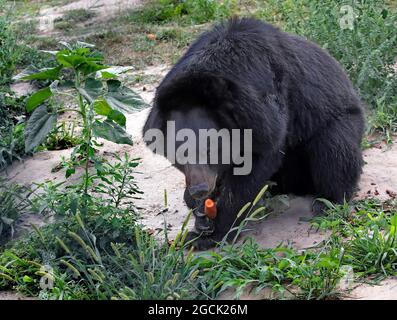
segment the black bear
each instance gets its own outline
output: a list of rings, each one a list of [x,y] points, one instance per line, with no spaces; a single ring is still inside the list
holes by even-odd
[[[201,129],[252,130],[251,149],[252,168],[249,174],[235,174],[235,169],[242,164],[175,162],[175,166],[183,172],[186,178],[185,201],[189,207],[200,207],[205,199],[210,198],[216,202],[217,212],[212,231],[199,235],[193,231],[188,238],[197,237],[193,245],[200,250],[214,245],[228,233],[241,207],[254,198],[267,181],[274,181],[276,185],[272,192],[320,197],[338,203],[351,198],[362,170],[361,141],[365,125],[363,106],[346,74],[335,59],[317,45],[298,36],[286,33],[269,24],[250,18],[234,18],[217,26],[199,37],[165,77],[157,89],[153,105],[143,130],[144,135],[150,129],[158,129],[167,136],[167,122],[174,121],[174,130],[189,128],[196,134]],[[317,200],[313,206],[314,213],[322,213],[323,207]],[[175,159],[174,149],[165,149],[164,156]],[[181,141],[172,136],[176,146],[181,145]]]

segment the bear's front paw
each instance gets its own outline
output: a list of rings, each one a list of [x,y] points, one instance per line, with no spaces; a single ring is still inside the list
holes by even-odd
[[[198,251],[210,249],[216,245],[216,241],[211,237],[203,235],[193,231],[190,231],[187,235],[185,241],[185,242],[189,247],[193,247],[196,250],[200,250]]]

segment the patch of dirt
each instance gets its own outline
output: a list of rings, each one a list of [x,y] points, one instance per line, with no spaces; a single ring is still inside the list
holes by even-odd
[[[36,298],[28,297],[23,296],[15,292],[9,291],[0,291],[0,301],[3,300],[37,300]]]
[[[121,13],[128,9],[137,7],[142,4],[142,0],[116,0],[112,1],[104,0],[79,0],[65,5],[56,7],[42,8],[40,11],[38,19],[39,23],[39,31],[43,34],[48,35],[54,32],[54,21],[59,18],[60,18],[67,12],[72,10],[83,9],[89,10],[94,12],[95,16],[89,19],[90,23],[103,21],[109,19],[110,17]]]
[[[354,289],[353,290],[346,299],[353,300],[397,300],[397,278],[391,278],[383,281],[378,285],[363,284]]]
[[[366,163],[363,168],[363,172],[359,186],[360,189],[357,193],[357,198],[361,199],[369,197],[375,197],[383,201],[393,199],[397,197],[397,144],[395,143],[392,145],[387,145],[383,144],[375,148],[368,149],[364,151],[364,159]]]
[[[7,170],[9,181],[24,185],[30,184],[33,182],[40,183],[49,180],[60,182],[64,179],[64,172],[59,171],[57,172],[52,172],[52,169],[56,167],[61,161],[62,157],[66,158],[70,156],[72,149],[66,149],[68,150],[50,151],[39,152],[21,162],[14,162]]]
[[[264,248],[273,248],[281,243],[285,245],[290,244],[296,249],[302,249],[318,245],[321,241],[325,240],[329,234],[328,232],[317,232],[311,229],[308,220],[313,217],[311,210],[311,205],[314,198],[308,197],[295,197],[291,196],[289,207],[285,210],[283,212],[272,215],[268,218],[252,226],[252,231],[248,233]]]
[[[287,291],[281,296],[280,294],[272,290],[272,288],[267,287],[257,292],[253,286],[248,285],[243,291],[238,300],[265,300],[290,299],[294,299],[294,294]],[[218,296],[217,300],[234,300],[236,293],[234,289],[227,289]]]
[[[17,97],[22,97],[20,96],[28,95],[34,92],[35,90],[34,86],[28,82],[17,82],[19,83],[15,83],[11,84],[10,89],[14,92]]]

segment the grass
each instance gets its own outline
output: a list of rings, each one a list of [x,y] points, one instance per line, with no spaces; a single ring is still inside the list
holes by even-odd
[[[176,26],[172,23],[160,26],[150,25],[132,24],[125,18],[120,18],[120,23],[114,23],[104,30],[95,34],[84,38],[85,41],[96,44],[103,53],[109,63],[115,65],[133,65],[138,69],[143,69],[148,66],[162,64],[169,65],[176,62],[183,52],[190,44],[198,34],[204,30],[207,26],[189,26],[185,28]]]
[[[37,67],[47,66],[51,66],[51,60],[48,54],[40,52],[34,47],[28,45],[25,41],[36,27],[35,23],[31,22],[12,24],[13,17],[12,13],[6,5],[6,1],[0,1],[0,12],[2,12],[0,19],[0,104],[0,170],[4,169],[15,159],[21,159],[24,155],[24,138],[23,133],[25,108],[24,103],[25,97],[16,97],[10,88],[12,81],[12,77],[17,71],[30,65]]]
[[[122,220],[124,229],[118,223],[116,228],[110,219],[99,226],[93,218],[77,216],[51,225],[40,230],[3,252],[0,257],[2,276],[0,283],[2,289],[13,287],[25,294],[37,296],[46,299],[168,299],[186,298],[191,299],[199,295],[195,282],[194,271],[188,267],[189,256],[185,257],[183,252],[168,244],[155,241],[153,237],[139,227],[126,220]],[[47,276],[54,280],[51,287],[43,290],[40,286],[40,282],[46,275],[41,271],[45,265],[51,272]],[[117,232],[118,236],[112,234]]]
[[[21,116],[24,112],[23,105],[23,98],[17,98],[12,94],[8,88],[2,92],[0,89],[0,106],[1,104],[0,113],[0,170],[6,168],[12,161],[18,159],[19,161],[24,153],[24,142],[23,129],[24,125],[21,120]]]
[[[337,227],[334,222],[330,224],[335,235],[340,235],[347,239],[344,245],[346,253],[345,258],[347,263],[351,265],[357,276],[375,276],[375,278],[384,278],[384,277],[397,274],[397,236],[396,232],[397,224],[397,210],[396,203],[388,203],[382,204],[378,201],[373,199],[369,199],[356,203],[355,207],[351,208],[346,204],[342,206],[335,206],[329,209],[329,216],[322,218],[323,220],[338,221]]]
[[[395,203],[383,203],[370,199],[357,202],[352,207],[346,204],[330,206],[328,215],[312,221],[314,227],[329,229],[333,232],[327,239],[315,247],[297,251],[291,247],[280,245],[274,248],[263,249],[250,237],[239,243],[220,243],[216,251],[198,253],[186,252],[184,240],[188,217],[175,241],[170,242],[166,233],[163,241],[157,239],[150,230],[145,230],[132,215],[120,214],[114,201],[117,197],[105,200],[92,194],[89,202],[82,201],[74,186],[64,191],[53,183],[44,188],[38,200],[32,200],[30,208],[41,208],[44,204],[58,218],[56,222],[40,229],[4,248],[0,255],[0,290],[13,288],[27,295],[38,296],[43,299],[213,299],[230,291],[235,299],[248,292],[260,294],[269,289],[267,297],[280,299],[338,299],[349,293],[354,281],[378,281],[388,276],[397,274],[397,245],[396,241],[397,219],[397,208]],[[42,288],[43,278],[52,283],[51,288]],[[234,227],[241,233],[246,227],[245,220],[242,225]],[[262,209],[258,208],[249,215],[249,221]],[[111,177],[115,176],[112,168],[105,176]],[[257,203],[262,196],[262,191],[252,203]],[[108,181],[108,186],[120,184]],[[116,168],[120,173],[123,166]]]
[[[185,229],[171,245],[166,237],[164,241],[155,240],[154,236],[146,231],[137,223],[134,211],[126,212],[128,207],[118,208],[121,199],[128,200],[131,181],[129,170],[125,171],[125,166],[119,167],[112,165],[107,177],[116,177],[120,175],[122,182],[107,181],[108,186],[122,191],[108,200],[92,196],[89,201],[78,202],[81,198],[74,187],[61,191],[60,186],[52,185],[43,189],[44,193],[39,195],[39,199],[33,200],[32,207],[40,208],[44,205],[57,217],[56,222],[40,229],[35,228],[33,233],[17,241],[0,253],[0,291],[13,288],[26,295],[37,296],[43,299],[190,299],[202,297],[196,271],[191,265],[192,253],[187,254],[179,248],[187,234]],[[97,186],[103,189],[105,182],[103,182]]]
[[[381,204],[378,200],[369,199],[355,203],[354,207],[347,204],[331,206],[327,216],[312,220],[313,227],[331,230],[331,236],[315,248],[307,249],[298,252],[289,247],[279,246],[275,248],[263,249],[253,240],[248,238],[240,245],[223,245],[218,252],[209,252],[198,255],[194,261],[199,267],[203,282],[208,285],[207,289],[213,298],[226,291],[232,290],[234,297],[239,298],[243,294],[249,292],[256,294],[263,292],[266,288],[271,290],[271,294],[265,294],[269,298],[328,299],[337,299],[347,294],[353,282],[381,280],[388,276],[395,276],[397,272],[397,244],[396,240],[397,216],[397,208],[395,204]],[[344,282],[350,283],[347,287]]]
[[[14,228],[21,214],[25,212],[30,205],[29,195],[30,191],[26,188],[22,186],[15,184],[6,184],[5,180],[0,177],[0,245],[4,243],[7,240],[13,237],[14,233]]]
[[[149,1],[147,5],[140,9],[132,11],[130,18],[134,21],[142,23],[159,24],[174,21],[184,24],[199,24],[211,21],[223,19],[231,16],[237,9],[237,1],[231,0],[216,1],[208,0],[159,0],[155,1]]]
[[[254,293],[258,293],[267,288],[271,289],[276,298],[289,298],[314,299],[335,298],[338,294],[335,288],[341,276],[340,268],[341,258],[338,251],[334,250],[322,252],[307,251],[299,253],[291,248],[281,246],[269,249],[262,249],[253,239],[248,239],[238,246],[226,246],[218,253],[212,252],[199,255],[195,261],[201,271],[200,275],[205,283],[210,286],[209,290],[216,296],[229,289],[233,289],[235,298],[239,299],[246,289],[250,288]]]
[[[70,122],[62,122],[57,126],[53,130],[49,135],[47,139],[37,148],[37,151],[41,151],[48,150],[46,151],[56,150],[60,150],[72,148],[82,143],[83,141],[81,136],[76,131],[76,124],[75,120]]]

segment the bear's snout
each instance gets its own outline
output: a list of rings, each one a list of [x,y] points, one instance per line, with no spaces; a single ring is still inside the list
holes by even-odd
[[[204,183],[201,183],[201,184],[190,186],[188,190],[189,190],[190,195],[195,199],[200,200],[205,198],[210,194],[210,190],[208,184]]]
[[[190,194],[194,199],[199,200],[203,199],[207,197],[211,194],[215,187],[217,175],[211,170],[210,170],[208,166],[202,165],[185,165],[185,171],[186,185],[188,190]]]

